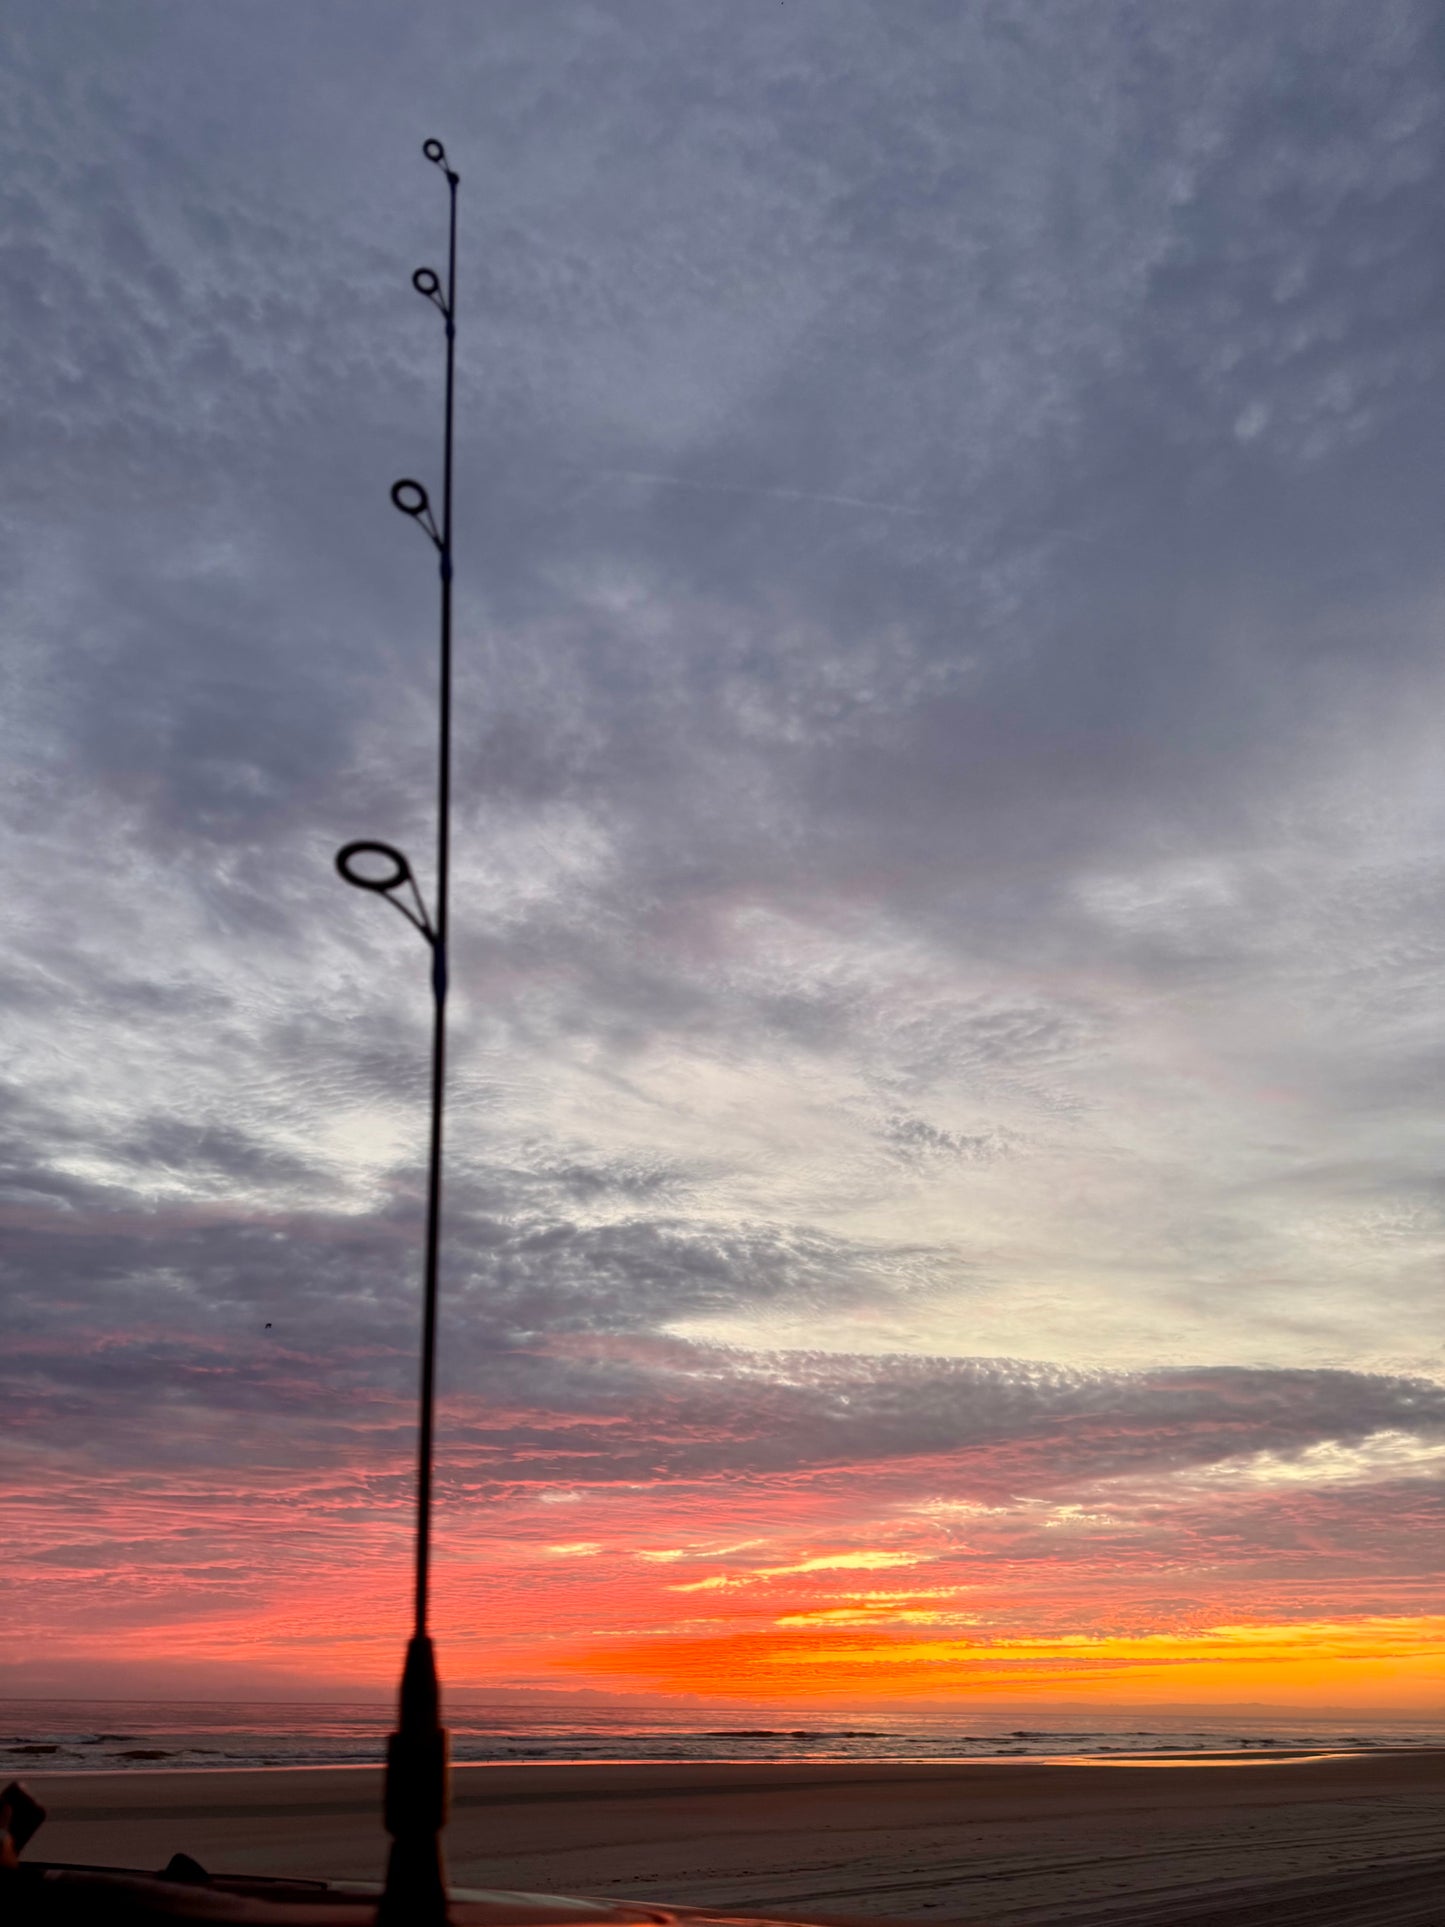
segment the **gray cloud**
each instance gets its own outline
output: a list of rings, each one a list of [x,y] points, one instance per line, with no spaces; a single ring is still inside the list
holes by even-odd
[[[124,12],[21,5],[5,32],[7,281],[0,298],[12,479],[0,516],[11,841],[4,862],[6,1317],[29,1347],[6,1366],[33,1438],[133,1461],[390,1451],[410,1373],[425,1050],[424,957],[397,921],[340,890],[330,852],[353,835],[430,848],[432,573],[385,499],[394,475],[436,473],[439,340],[406,275],[442,245],[442,204],[416,143],[443,133],[464,176],[454,1083],[448,1261],[451,1389],[479,1411],[530,1404],[539,1432],[491,1441],[485,1477],[564,1478],[563,1418],[588,1478],[788,1477],[867,1457],[969,1454],[967,1480],[1081,1483],[1436,1426],[1440,1007],[1439,631],[1441,34],[1424,0],[1211,8],[914,5],[906,26],[867,0],[679,15],[641,0],[488,15],[449,5],[196,10],[156,0]],[[152,1413],[185,1408],[237,1423],[167,1435]]]

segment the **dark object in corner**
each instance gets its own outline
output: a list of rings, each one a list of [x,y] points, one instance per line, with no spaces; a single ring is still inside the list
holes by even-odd
[[[210,1875],[194,1858],[180,1851],[174,1853],[165,1867],[158,1875],[157,1879],[188,1885],[203,1885],[209,1883]]]
[[[13,1864],[46,1819],[46,1810],[17,1781],[12,1781],[0,1793],[0,1866]]]

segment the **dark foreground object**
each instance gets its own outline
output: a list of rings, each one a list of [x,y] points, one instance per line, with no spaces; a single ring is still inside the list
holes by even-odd
[[[372,1885],[206,1876],[197,1864],[177,1855],[177,1864],[155,1877],[124,1870],[35,1865],[17,1870],[4,1881],[5,1919],[16,1927],[181,1927],[184,1922],[232,1923],[232,1927],[374,1927],[382,1889]],[[1176,1892],[1029,1916],[1047,1927],[1373,1927],[1445,1927],[1445,1858],[1443,1853],[1409,1867],[1248,1883],[1207,1894]],[[725,1915],[645,1903],[610,1903],[549,1896],[463,1890],[453,1892],[447,1914],[454,1927],[671,1927],[743,1927],[754,1918],[760,1927],[789,1927],[774,1916]]]
[[[180,1854],[162,1873],[147,1875],[134,1870],[30,1864],[0,1874],[0,1898],[7,1927],[183,1927],[183,1923],[231,1923],[233,1927],[371,1927],[391,1914],[397,1902],[379,1886],[208,1875],[197,1863]],[[564,1897],[453,1890],[445,1914],[454,1927],[668,1927],[675,1921],[682,1927],[739,1927],[746,1918],[640,1904],[597,1902]],[[758,1927],[789,1927],[775,1921]]]

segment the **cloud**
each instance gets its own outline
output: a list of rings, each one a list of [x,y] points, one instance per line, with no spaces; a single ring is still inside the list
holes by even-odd
[[[430,887],[434,585],[429,554],[386,505],[393,476],[436,474],[441,339],[406,276],[443,243],[444,203],[416,145],[438,130],[463,173],[454,952],[444,1328],[450,1494],[491,1518],[558,1501],[603,1513],[631,1491],[672,1496],[677,1531],[640,1552],[752,1540],[758,1563],[917,1549],[863,1543],[879,1519],[1021,1547],[1049,1562],[1279,1559],[1329,1590],[1354,1544],[1371,1573],[1393,1571],[1369,1493],[1429,1504],[1438,1421],[1440,804],[1438,500],[1440,89],[1430,8],[1307,0],[1186,17],[1107,0],[1077,17],[1011,0],[969,13],[921,5],[901,34],[868,3],[658,21],[634,0],[477,22],[460,9],[262,5],[245,15],[142,7],[125,21],[23,5],[5,30],[11,273],[0,296],[13,484],[0,510],[10,838],[3,855],[5,1380],[26,1482],[51,1495],[36,1568],[85,1574],[104,1518],[127,1578],[73,1609],[145,1620],[147,1551],[211,1615],[257,1599],[227,1536],[280,1588],[292,1571],[251,1500],[281,1494],[323,1535],[360,1516],[386,1545],[405,1509],[426,1093],[426,953],[332,875],[334,847],[363,834],[404,843]],[[772,1545],[768,1494],[800,1532]],[[206,1547],[170,1536],[199,1511]]]

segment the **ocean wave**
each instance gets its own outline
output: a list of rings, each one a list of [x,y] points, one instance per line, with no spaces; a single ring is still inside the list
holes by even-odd
[[[890,1713],[886,1728],[764,1718],[720,1725],[676,1709],[524,1709],[514,1704],[450,1708],[452,1756],[459,1765],[630,1762],[642,1763],[943,1761],[1058,1757],[1161,1760],[1220,1759],[1445,1744],[1445,1722],[1375,1721],[1342,1733],[1336,1724],[1289,1719],[1211,1725],[1198,1719],[1158,1720],[1145,1729],[1105,1716],[1089,1726],[1012,1728],[974,1708],[962,1712]],[[390,1709],[372,1704],[288,1705],[219,1702],[203,1705],[0,1701],[0,1733],[8,1724],[13,1738],[0,1751],[51,1773],[381,1764]]]

